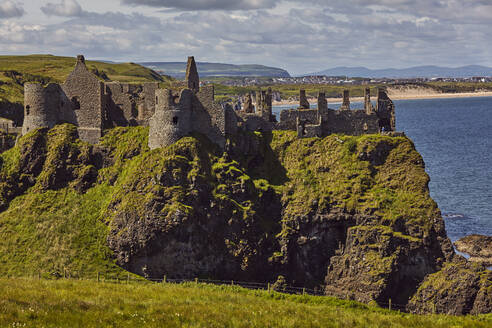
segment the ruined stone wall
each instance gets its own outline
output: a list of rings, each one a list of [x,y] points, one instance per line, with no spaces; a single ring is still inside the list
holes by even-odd
[[[79,137],[83,140],[92,143],[97,143],[102,135],[103,121],[103,110],[105,105],[104,84],[93,74],[86,68],[84,56],[78,56],[77,64],[74,70],[69,76],[66,81],[62,86],[64,93],[71,102],[73,106],[73,113],[75,116],[75,123],[78,127]]]
[[[388,96],[385,88],[380,88],[378,91],[378,96],[376,113],[379,118],[379,123],[380,131],[384,131],[387,132],[396,130],[396,122],[395,107],[393,102]]]
[[[340,108],[340,110],[350,110],[350,97],[349,90],[344,90],[343,93],[343,100],[342,104]]]
[[[105,93],[107,96],[106,112],[110,121],[110,126],[133,126],[137,125],[148,126],[150,117],[155,113],[155,106],[156,92],[158,88],[158,83],[131,84],[129,83],[109,82],[111,83],[105,83]]]
[[[298,120],[297,131],[298,137],[301,138],[323,137],[323,132],[321,124],[307,124],[304,122]]]
[[[280,113],[280,122],[276,126],[277,129],[286,130],[291,130],[298,131],[298,120],[306,124],[319,124],[319,113],[317,109],[290,109],[288,110],[282,110]]]
[[[329,110],[323,115],[322,124],[323,135],[327,135],[335,133],[351,135],[359,135],[375,133],[379,133],[379,117],[375,114],[367,115],[365,110]]]
[[[239,113],[238,115],[240,119],[240,126],[243,130],[250,131],[257,131],[266,132],[274,130],[274,124],[265,120],[260,116],[256,114],[252,113]]]
[[[299,109],[310,109],[310,104],[308,100],[306,95],[306,91],[304,90],[300,90],[299,103]]]
[[[214,86],[206,86],[201,88],[193,102],[192,130],[205,134],[215,143],[222,147],[225,145],[226,125],[226,116],[225,111],[222,106],[214,101]]]
[[[368,115],[375,113],[375,111],[371,102],[371,97],[370,88],[366,88],[365,90],[364,101],[364,106],[365,110]]]
[[[156,103],[156,92],[159,88],[159,84],[155,82],[147,82],[143,84],[143,90],[144,104],[143,108],[138,109],[138,120],[139,125],[147,126],[150,118],[154,115]]]
[[[186,84],[188,89],[192,90],[194,93],[198,93],[200,90],[200,85],[199,76],[197,68],[196,63],[193,56],[189,57],[188,58],[188,59],[185,78]]]

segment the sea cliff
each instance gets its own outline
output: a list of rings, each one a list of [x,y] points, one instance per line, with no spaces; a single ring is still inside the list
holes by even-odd
[[[469,265],[454,252],[437,205],[430,197],[424,163],[410,139],[401,136],[367,135],[358,137],[333,135],[323,138],[297,139],[295,132],[243,133],[229,140],[224,152],[202,135],[191,135],[166,148],[151,150],[147,147],[148,129],[143,127],[117,128],[108,131],[99,144],[91,145],[78,140],[75,126],[64,124],[49,130],[36,130],[21,138],[15,147],[0,155],[0,263],[0,275],[30,275],[40,273],[57,277],[66,271],[73,276],[94,276],[98,271],[122,275],[127,270],[147,278],[203,278],[266,282],[284,281],[289,284],[325,290],[327,294],[367,302],[385,304],[390,300],[419,313],[436,311],[457,314],[490,312],[491,297],[488,291],[491,279],[481,266]],[[466,306],[452,306],[433,282],[445,279],[457,270],[466,270],[474,287],[465,291]]]

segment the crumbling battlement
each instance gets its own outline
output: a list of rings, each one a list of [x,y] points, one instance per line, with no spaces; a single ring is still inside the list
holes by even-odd
[[[384,89],[379,89],[376,109],[371,103],[370,90],[366,88],[364,109],[350,110],[349,91],[345,91],[342,105],[339,110],[329,109],[325,94],[319,92],[317,108],[311,108],[304,90],[300,90],[300,104],[298,108],[281,111],[278,122],[272,111],[272,90],[260,90],[255,97],[256,109],[251,94],[247,95],[244,110],[234,111],[231,106],[223,106],[215,101],[214,86],[200,87],[200,81],[194,57],[188,57],[185,88],[178,93],[165,89],[159,89],[157,83],[134,84],[114,82],[104,83],[88,70],[83,56],[78,56],[74,71],[68,77],[64,84],[51,84],[45,87],[39,84],[25,84],[25,116],[22,135],[36,128],[52,127],[61,123],[72,123],[78,127],[79,136],[82,140],[97,144],[105,129],[117,126],[140,125],[149,126],[149,147],[153,149],[167,146],[194,131],[205,135],[220,147],[225,147],[227,137],[236,134],[239,129],[250,131],[296,130],[300,138],[313,137],[321,137],[334,133],[353,135],[395,131],[395,106]]]
[[[254,113],[246,112],[245,110],[238,112],[241,126],[246,130],[255,131],[288,130],[292,130],[297,131],[299,138],[314,137],[321,137],[336,133],[351,135],[357,135],[395,131],[395,116],[394,105],[387,95],[385,89],[378,89],[378,104],[376,108],[372,105],[370,97],[370,89],[366,89],[364,109],[351,110],[349,94],[348,90],[343,91],[344,97],[343,102],[339,110],[329,109],[326,98],[325,93],[320,92],[318,96],[318,101],[317,108],[311,109],[304,90],[300,90],[300,107],[281,111],[279,115],[279,122],[273,119],[265,120],[263,117],[261,108]]]

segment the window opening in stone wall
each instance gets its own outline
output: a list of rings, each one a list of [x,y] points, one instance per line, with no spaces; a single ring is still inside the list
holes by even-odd
[[[173,125],[177,125],[178,123],[178,117],[173,117],[173,118],[172,122],[173,120]]]
[[[72,97],[71,101],[73,105],[73,107],[76,111],[77,110],[81,108],[79,99],[76,95],[75,97]]]
[[[30,105],[27,105],[26,108],[26,115],[30,115]]]
[[[158,104],[158,97],[156,95],[156,98],[155,103]]]

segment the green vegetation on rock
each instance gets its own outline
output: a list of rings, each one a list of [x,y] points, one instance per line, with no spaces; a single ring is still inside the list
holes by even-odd
[[[124,275],[124,269],[147,278],[203,278],[265,282],[275,282],[280,275],[290,285],[327,289],[330,294],[369,302],[373,300],[384,304],[391,297],[395,303],[405,304],[428,274],[436,272],[453,254],[437,205],[430,197],[423,161],[409,138],[378,135],[354,136],[333,135],[325,138],[297,139],[295,132],[243,133],[229,140],[226,153],[201,135],[189,136],[166,148],[153,150],[148,149],[148,127],[115,128],[107,131],[99,144],[91,145],[77,139],[75,126],[64,124],[51,129],[36,130],[21,138],[15,147],[0,155],[0,201],[4,210],[0,215],[0,275],[30,276],[39,274],[59,276],[63,272],[73,276],[94,277],[97,272]]]

